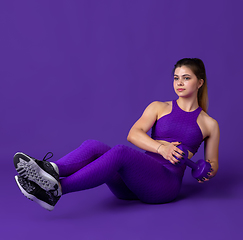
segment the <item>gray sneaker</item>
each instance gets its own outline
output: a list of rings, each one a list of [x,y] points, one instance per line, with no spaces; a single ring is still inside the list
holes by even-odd
[[[59,185],[59,173],[57,165],[55,163],[46,161],[48,159],[52,157],[53,155],[51,152],[52,156],[46,159],[46,158],[49,153],[48,152],[42,161],[31,157],[26,154],[19,152],[14,155],[14,165],[16,169],[20,176],[29,180],[37,184],[43,189],[46,191],[54,190],[58,190],[58,195],[61,195],[61,191]]]
[[[46,191],[40,187],[40,186],[33,182],[25,178],[18,175],[14,177],[16,178],[15,179],[17,184],[22,193],[29,199],[37,203],[44,208],[50,211],[52,211],[57,202],[60,198],[62,196],[59,196],[57,190]]]

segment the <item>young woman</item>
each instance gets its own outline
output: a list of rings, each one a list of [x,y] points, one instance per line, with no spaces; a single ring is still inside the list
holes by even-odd
[[[178,96],[177,100],[166,102],[152,102],[131,129],[128,135],[127,140],[145,151],[141,152],[123,145],[118,145],[112,148],[98,141],[92,140],[87,140],[77,149],[55,162],[49,162],[44,158],[42,162],[23,153],[16,153],[14,157],[14,164],[19,175],[15,176],[17,184],[24,195],[49,210],[53,210],[54,206],[62,195],[72,192],[93,188],[105,183],[116,196],[121,199],[136,199],[148,203],[163,203],[172,201],[178,196],[186,166],[177,164],[185,154],[177,146],[181,144],[188,152],[188,158],[192,157],[197,151],[201,143],[205,141],[205,159],[212,165],[212,171],[208,173],[208,177],[199,182],[207,181],[216,175],[218,168],[218,150],[220,133],[218,123],[207,114],[207,79],[204,64],[199,58],[186,58],[178,61],[173,68],[174,78],[174,90]],[[152,128],[151,137],[146,134]]]

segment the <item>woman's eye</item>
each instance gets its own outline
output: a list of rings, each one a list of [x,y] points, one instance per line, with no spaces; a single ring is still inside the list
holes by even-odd
[[[178,80],[178,78],[174,78],[174,80]]]
[[[186,76],[185,80],[189,80],[191,78],[187,77]]]

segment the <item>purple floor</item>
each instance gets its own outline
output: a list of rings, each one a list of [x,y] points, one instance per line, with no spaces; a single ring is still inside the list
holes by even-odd
[[[62,197],[52,212],[48,212],[35,203],[25,198],[19,190],[14,180],[15,170],[10,160],[6,165],[1,165],[1,185],[2,193],[0,202],[1,206],[1,228],[0,233],[1,239],[50,239],[54,237],[57,239],[74,239],[78,238],[83,240],[122,239],[144,240],[151,239],[212,239],[242,239],[243,235],[242,225],[243,203],[242,179],[240,173],[243,163],[236,169],[232,166],[228,168],[228,173],[224,170],[218,173],[217,177],[205,184],[199,184],[191,177],[189,168],[185,173],[184,183],[179,198],[170,204],[150,205],[135,201],[125,201],[116,199],[104,185],[97,188],[80,192],[69,194]],[[226,159],[221,159],[221,165],[226,164]]]

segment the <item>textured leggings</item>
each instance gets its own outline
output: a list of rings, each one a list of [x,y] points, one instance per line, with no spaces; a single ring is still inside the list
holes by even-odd
[[[138,199],[147,203],[162,203],[171,201],[176,198],[180,190],[182,180],[185,168],[172,165],[172,164],[161,156],[157,154],[149,152],[144,153],[123,145],[118,145],[112,148],[99,141],[93,140],[86,140],[81,146],[55,162],[59,168],[60,178],[63,194],[93,188],[105,183],[116,197],[122,199]]]

